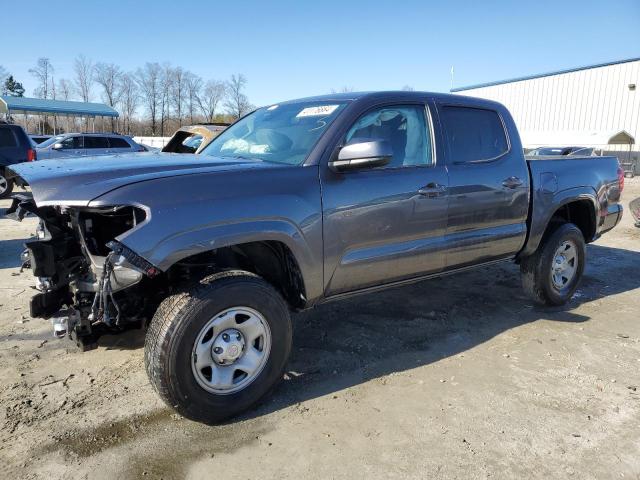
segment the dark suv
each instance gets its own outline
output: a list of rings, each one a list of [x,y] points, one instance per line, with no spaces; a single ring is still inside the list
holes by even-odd
[[[8,179],[5,172],[6,167],[15,164],[28,161],[32,161],[36,159],[36,153],[34,145],[22,127],[14,124],[0,123],[0,199],[8,197],[11,193],[14,185],[14,180]]]

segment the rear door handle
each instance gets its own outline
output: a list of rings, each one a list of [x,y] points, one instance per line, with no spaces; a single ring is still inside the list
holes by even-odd
[[[514,189],[518,187],[522,186],[523,182],[520,178],[513,176],[511,176],[504,180],[502,183],[503,186],[510,189]]]
[[[425,186],[418,189],[418,193],[423,196],[430,198],[434,198],[446,193],[447,189],[446,186],[433,182],[431,182]]]

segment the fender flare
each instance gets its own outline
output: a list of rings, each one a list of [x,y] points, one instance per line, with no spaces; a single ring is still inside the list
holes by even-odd
[[[583,201],[587,200],[593,209],[592,212],[594,216],[593,220],[595,228],[592,238],[584,239],[588,242],[592,241],[595,236],[597,229],[600,207],[597,198],[597,193],[593,187],[587,186],[580,186],[559,191],[552,193],[540,189],[534,193],[529,228],[529,232],[524,246],[518,255],[519,258],[533,254],[537,249],[551,220],[556,212],[564,206],[577,201]]]
[[[177,262],[193,255],[221,248],[253,242],[268,241],[277,241],[285,245],[291,252],[298,265],[308,299],[314,299],[322,293],[322,271],[314,272],[314,265],[321,265],[321,259],[315,259],[303,232],[295,225],[286,219],[276,218],[256,219],[234,223],[226,223],[207,225],[202,228],[181,232],[159,240],[153,247],[145,251],[140,249],[135,240],[136,235],[130,235],[134,231],[129,231],[116,239],[164,272]]]

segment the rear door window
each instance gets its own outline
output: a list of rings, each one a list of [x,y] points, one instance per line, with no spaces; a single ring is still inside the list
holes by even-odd
[[[84,149],[105,149],[109,148],[109,144],[106,137],[99,137],[86,136],[84,139]]]
[[[502,120],[496,111],[488,109],[453,106],[444,106],[441,110],[441,114],[444,130],[450,153],[450,161],[456,163],[475,161],[485,161],[495,159],[509,150],[508,143]]]
[[[131,147],[127,141],[122,138],[118,137],[109,137],[109,140],[110,148],[131,148]]]
[[[17,143],[16,139],[13,133],[10,128],[0,128],[0,148],[9,147],[16,147]]]

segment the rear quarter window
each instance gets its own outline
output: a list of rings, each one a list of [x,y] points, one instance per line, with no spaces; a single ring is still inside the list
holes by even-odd
[[[508,143],[502,120],[496,111],[488,109],[453,106],[444,106],[441,111],[442,120],[447,143],[449,148],[451,162],[485,161],[497,158],[509,150]]]
[[[0,148],[13,147],[17,147],[17,141],[11,129],[7,128],[0,128]]]

